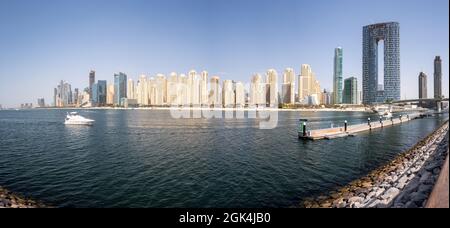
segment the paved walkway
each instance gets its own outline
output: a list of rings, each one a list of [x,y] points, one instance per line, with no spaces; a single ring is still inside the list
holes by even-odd
[[[378,120],[372,120],[370,127],[367,123],[353,125],[349,125],[346,132],[343,126],[339,127],[322,129],[312,130],[308,131],[307,136],[303,136],[299,130],[299,136],[300,138],[316,140],[337,138],[344,137],[358,133],[371,130],[376,129],[393,126],[396,125],[408,122],[420,117],[420,114],[412,114],[401,117],[403,119],[397,118],[390,120],[383,120],[381,124]]]
[[[427,203],[426,207],[429,208],[449,208],[449,158],[448,155],[438,180],[430,197]]]

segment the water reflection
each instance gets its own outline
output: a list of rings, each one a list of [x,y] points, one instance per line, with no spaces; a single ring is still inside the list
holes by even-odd
[[[98,110],[81,114],[96,121],[94,126],[65,126],[63,122],[66,111],[52,110],[26,112],[0,112],[0,184],[18,192],[28,194],[40,199],[62,206],[95,207],[274,207],[288,207],[296,204],[304,198],[345,184],[384,164],[431,132],[446,120],[448,116],[418,120],[388,128],[361,133],[355,137],[318,141],[302,141],[297,138],[298,118],[311,119],[310,126],[319,127],[341,124],[346,118],[350,121],[365,121],[369,114],[333,112],[321,113],[279,112],[278,128],[270,130],[261,130],[256,119],[172,119],[168,111],[128,110]]]

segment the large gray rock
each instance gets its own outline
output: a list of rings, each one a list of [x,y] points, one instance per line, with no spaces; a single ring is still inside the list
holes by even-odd
[[[420,185],[418,190],[417,192],[427,195],[429,195],[431,192],[433,188],[433,186],[431,185],[426,185],[422,184],[424,185]]]
[[[432,177],[432,174],[430,172],[427,172],[423,173],[419,181],[420,183],[427,184],[431,184],[430,181]]]
[[[419,178],[415,178],[409,182],[406,188],[407,191],[412,192],[416,191],[419,188],[420,184],[420,180]]]
[[[441,164],[437,163],[439,162],[434,161],[433,162],[427,165],[425,169],[429,172],[431,172],[436,168],[440,168],[441,166]]]
[[[405,208],[418,208],[418,206],[413,202],[409,202],[405,204]]]
[[[420,192],[416,192],[416,193],[411,194],[411,200],[417,205],[421,205],[428,199],[428,195],[425,194]]]
[[[433,175],[439,175],[441,171],[441,169],[440,168],[437,168],[433,169],[433,173],[432,171]]]

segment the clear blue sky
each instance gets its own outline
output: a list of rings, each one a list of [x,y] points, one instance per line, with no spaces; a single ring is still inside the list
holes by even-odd
[[[84,88],[88,83],[88,74],[91,69],[97,70],[97,78],[112,81],[114,72],[122,71],[135,79],[142,73],[153,75],[158,73],[187,72],[192,69],[205,70],[225,78],[249,82],[251,74],[258,72],[263,73],[270,68],[275,68],[280,73],[287,67],[293,67],[298,74],[302,63],[311,64],[323,88],[332,88],[333,51],[336,46],[344,47],[344,77],[356,76],[361,84],[362,27],[371,23],[397,21],[401,26],[401,57],[402,97],[413,98],[418,96],[418,75],[420,71],[427,72],[430,97],[433,93],[433,60],[435,55],[442,55],[444,76],[443,87],[444,93],[448,98],[449,28],[449,0],[443,0],[263,0],[0,0],[0,104],[11,107],[26,102],[36,103],[37,97],[45,97],[48,104],[52,101],[53,89],[60,80],[67,80],[73,87]]]

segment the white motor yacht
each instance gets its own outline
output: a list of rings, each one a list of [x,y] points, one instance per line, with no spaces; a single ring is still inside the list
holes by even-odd
[[[390,111],[386,111],[379,116],[386,119],[389,119],[394,116],[392,114]]]
[[[70,112],[72,113],[68,113],[66,118],[65,120],[65,124],[68,125],[93,125],[94,121],[95,120],[88,119],[79,115],[77,112]]]

